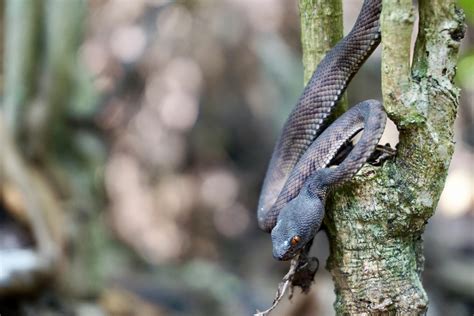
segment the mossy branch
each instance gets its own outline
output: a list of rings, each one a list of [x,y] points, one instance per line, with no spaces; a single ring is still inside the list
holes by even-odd
[[[419,1],[419,32],[415,46],[413,63],[410,63],[410,46],[415,14],[411,0],[383,0],[381,23],[382,27],[382,88],[384,105],[389,116],[396,124],[400,132],[400,140],[395,158],[385,163],[383,167],[365,166],[351,181],[340,188],[328,199],[325,223],[328,229],[331,251],[327,266],[334,278],[337,296],[335,306],[337,314],[357,314],[384,315],[389,313],[408,314],[424,314],[427,309],[428,300],[420,279],[424,261],[421,235],[428,219],[433,214],[442,190],[453,151],[453,126],[458,104],[459,90],[452,84],[459,45],[464,32],[463,15],[455,6],[455,0]],[[313,60],[321,60],[320,54],[307,41],[319,42],[334,31],[333,25],[315,32],[306,26],[317,24],[304,19],[302,30],[305,68],[314,67]],[[300,5],[302,18],[327,19],[313,14],[310,7]],[[341,16],[337,14],[335,24]]]

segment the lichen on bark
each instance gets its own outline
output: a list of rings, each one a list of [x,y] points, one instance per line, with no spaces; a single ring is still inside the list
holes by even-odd
[[[427,221],[433,214],[443,187],[454,148],[453,127],[458,105],[459,91],[453,83],[459,43],[464,33],[463,13],[455,7],[455,0],[420,0],[418,10],[419,18],[418,33],[411,63],[410,58],[410,46],[416,12],[411,0],[383,0],[381,23],[382,31],[382,89],[384,105],[388,115],[395,123],[400,133],[396,156],[381,167],[366,166],[350,181],[336,190],[328,200],[325,222],[330,241],[331,254],[328,260],[327,266],[334,278],[337,297],[335,307],[337,314],[425,314],[428,306],[428,298],[422,285],[420,275],[423,269],[422,234]],[[302,35],[306,80],[308,72],[314,71],[314,60],[321,60],[321,55],[310,42],[323,42],[331,36],[339,36],[334,25],[339,23],[340,13],[336,15],[336,22],[328,22],[329,17],[313,13],[315,6],[303,5],[309,3],[316,5],[317,1],[301,1]],[[325,23],[315,22],[310,19],[323,19]],[[338,0],[325,4],[340,5]],[[317,32],[311,28],[316,25],[320,28]]]

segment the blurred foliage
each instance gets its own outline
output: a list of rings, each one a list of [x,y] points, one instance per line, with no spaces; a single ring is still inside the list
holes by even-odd
[[[464,88],[469,90],[474,91],[474,47],[467,46],[466,52],[463,52],[459,60],[457,74],[456,78],[463,87]],[[459,6],[463,9],[466,16],[466,21],[470,27],[467,36],[474,36],[469,33],[473,32],[472,27],[474,24],[474,1],[468,0],[459,0]]]
[[[473,90],[474,84],[474,51],[472,52],[464,55],[458,62],[457,79],[464,88],[467,89]]]
[[[466,15],[467,22],[471,24],[474,24],[474,2],[470,0],[459,0],[458,2],[461,8],[463,8],[464,11]]]

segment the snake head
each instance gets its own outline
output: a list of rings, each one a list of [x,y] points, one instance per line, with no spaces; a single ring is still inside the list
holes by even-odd
[[[312,191],[308,185],[304,185],[299,194],[284,207],[280,212],[275,226],[271,232],[274,259],[283,260],[289,260],[296,256],[305,245],[312,240],[319,229],[324,215],[324,200]]]

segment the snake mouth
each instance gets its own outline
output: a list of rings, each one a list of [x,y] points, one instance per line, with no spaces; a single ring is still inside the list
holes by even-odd
[[[287,261],[292,259],[298,255],[300,253],[301,249],[289,249],[287,248],[282,251],[280,250],[281,248],[279,249],[274,249],[273,252],[273,257],[278,260],[281,261]]]

